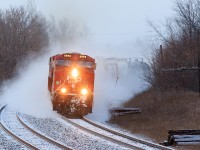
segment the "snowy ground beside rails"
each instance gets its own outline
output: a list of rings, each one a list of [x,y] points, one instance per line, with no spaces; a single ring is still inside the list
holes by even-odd
[[[28,123],[36,129],[40,131],[45,134],[45,135],[50,137],[73,148],[74,149],[79,150],[86,149],[84,150],[95,149],[111,149],[115,150],[120,149],[129,149],[118,145],[111,142],[95,136],[91,134],[85,132],[69,124],[64,124],[55,118],[37,118],[25,115],[20,115],[25,119],[26,119]]]
[[[1,127],[0,130],[0,148],[1,150],[6,149],[12,150],[21,149],[27,149],[26,147],[22,145],[13,138],[8,135],[7,134]],[[3,106],[0,102],[0,108]]]
[[[60,115],[56,114],[54,115],[50,118],[43,118],[35,117],[24,114],[19,114],[22,118],[30,127],[39,132],[65,145],[77,150],[82,149],[88,150],[91,149],[111,149],[115,150],[120,149],[129,149],[127,148],[119,145],[112,142],[108,141],[107,140],[81,130],[77,128],[66,122],[60,118]],[[11,150],[16,149],[28,149],[23,145],[15,140],[15,139],[11,137],[5,132],[0,127],[0,149],[7,149]],[[137,146],[138,147],[146,149],[145,147],[136,144]],[[1,103],[0,104],[0,106],[4,106]],[[9,128],[15,128],[10,126]],[[87,126],[89,127],[87,128],[93,128],[91,127]],[[103,133],[103,135],[105,134],[107,133]],[[74,120],[77,121],[79,120]],[[24,133],[19,133],[22,134]]]
[[[39,131],[45,135],[52,138],[59,142],[71,147],[76,150],[83,149],[87,150],[92,149],[110,149],[114,150],[123,149],[129,149],[124,147],[123,147],[103,139],[90,134],[83,131],[69,124],[65,124],[59,121],[59,119],[55,118],[37,118],[27,115],[23,115],[21,114],[22,119],[31,127],[34,129]],[[0,128],[0,149],[7,149],[11,150],[22,149],[29,149],[25,147],[25,146],[18,142],[13,138],[8,135],[7,134],[4,130]]]
[[[16,141],[11,137],[9,137],[1,128],[0,130],[0,148],[1,150],[5,149],[14,150],[21,149],[25,149],[23,150],[27,149],[27,148]]]
[[[134,134],[129,131],[126,130],[121,128],[116,124],[114,124],[107,122],[101,122],[93,120],[92,119],[93,122],[107,128],[118,132],[132,137],[135,138],[137,138],[142,139],[147,141],[156,142],[156,141],[143,135],[138,134]]]

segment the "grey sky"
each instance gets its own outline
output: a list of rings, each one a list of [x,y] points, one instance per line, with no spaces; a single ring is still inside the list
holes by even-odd
[[[91,39],[97,43],[102,43],[105,45],[110,46],[110,49],[117,49],[114,51],[118,52],[126,45],[125,49],[127,49],[126,56],[132,55],[133,56],[142,56],[142,47],[143,43],[152,33],[149,32],[149,28],[146,22],[147,19],[152,20],[156,22],[164,22],[164,19],[173,15],[173,9],[175,0],[166,0],[168,1],[160,0],[97,0],[39,0],[35,0],[38,10],[48,16],[52,15],[58,18],[66,17],[78,21],[87,26],[87,27],[92,34]],[[26,3],[27,0],[16,0],[18,1],[10,0],[0,0],[1,8],[7,8],[11,5],[17,5],[21,4]],[[106,55],[105,51],[102,55]]]

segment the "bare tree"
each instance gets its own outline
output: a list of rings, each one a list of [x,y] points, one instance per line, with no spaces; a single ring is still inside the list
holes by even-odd
[[[158,30],[158,28],[151,21],[149,24],[154,30],[163,42],[162,45],[162,50],[158,49],[155,50],[154,56],[152,60],[152,67],[151,65],[153,77],[151,76],[153,82],[153,86],[163,90],[176,89],[185,89],[194,90],[194,91],[198,90],[198,77],[197,70],[191,68],[197,67],[198,58],[197,53],[198,48],[197,41],[198,40],[197,35],[200,25],[200,0],[192,0],[182,1],[180,0],[176,2],[176,6],[175,10],[177,15],[173,18],[168,20],[164,26],[167,34],[164,34]]]
[[[37,53],[41,52],[42,48],[43,48],[48,45],[48,41],[49,41],[46,22],[44,17],[43,17],[36,11],[35,7],[31,4],[30,4],[26,7],[20,6],[16,8],[12,7],[9,9],[4,11],[0,10],[0,60],[1,58],[0,65],[0,81],[11,78],[16,69],[17,63],[18,63],[28,55],[33,52]]]

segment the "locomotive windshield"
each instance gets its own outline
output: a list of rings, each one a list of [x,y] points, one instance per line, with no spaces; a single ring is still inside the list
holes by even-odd
[[[56,65],[61,66],[69,66],[73,64],[73,61],[69,60],[56,60]]]
[[[94,68],[94,63],[93,62],[83,61],[77,61],[77,65],[81,66],[81,67]]]
[[[61,66],[70,66],[74,64],[75,64],[75,62],[70,60],[56,60],[56,65]],[[92,68],[94,68],[94,62],[82,61],[77,61],[76,64],[81,67]]]

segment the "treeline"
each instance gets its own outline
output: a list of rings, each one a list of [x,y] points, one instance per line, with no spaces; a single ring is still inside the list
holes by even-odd
[[[151,22],[149,22],[150,25],[154,30],[162,41],[162,46],[158,47],[154,52],[153,58],[151,64],[151,72],[147,78],[149,82],[152,86],[162,90],[181,90],[185,89],[194,91],[198,91],[199,86],[198,65],[198,53],[200,50],[200,0],[192,0],[180,1],[180,0],[176,2],[175,10],[176,14],[174,18],[168,19],[166,24],[164,26],[166,30],[165,35],[158,29],[156,25]]]
[[[11,78],[16,73],[17,65],[26,57],[30,54],[32,53],[36,53],[41,52],[43,48],[47,46],[49,42],[48,31],[45,18],[41,16],[42,15],[38,13],[35,8],[32,4],[28,4],[27,6],[12,7],[12,8],[5,10],[0,10],[0,83],[5,80]]]

